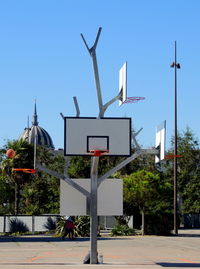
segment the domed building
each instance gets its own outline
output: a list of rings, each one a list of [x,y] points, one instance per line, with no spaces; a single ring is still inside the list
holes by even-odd
[[[35,104],[34,112],[33,119],[33,120],[31,128],[28,127],[24,129],[23,133],[20,135],[19,139],[22,139],[27,141],[31,144],[34,144],[36,141],[36,144],[46,147],[50,149],[54,149],[53,141],[47,131],[38,125],[36,105],[36,102]]]

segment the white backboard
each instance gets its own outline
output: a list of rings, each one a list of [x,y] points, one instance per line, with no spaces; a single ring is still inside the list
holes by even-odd
[[[123,215],[123,181],[120,179],[105,179],[100,185],[98,189],[97,200],[97,216],[116,216]],[[60,215],[72,215],[79,216],[89,215],[89,204],[85,196],[73,187],[66,183],[65,181],[61,180],[60,183]],[[90,185],[91,179],[86,179],[80,178],[82,179],[71,179],[75,182],[90,192]]]
[[[65,122],[64,133],[65,140],[64,141],[64,156],[72,156],[91,155],[90,150],[102,150],[109,151],[107,155],[112,156],[131,156],[131,118],[103,118],[99,119],[97,118],[75,117],[65,117],[64,122]]]
[[[125,62],[121,68],[119,72],[119,92],[121,93],[121,97],[119,101],[119,106],[120,106],[126,101],[127,97],[127,62]]]
[[[156,155],[155,158],[155,163],[157,163],[163,160],[164,160],[165,156],[165,145],[166,129],[166,121],[163,121],[158,127],[157,125],[156,132],[156,142],[155,146],[158,150],[159,148],[159,155]]]

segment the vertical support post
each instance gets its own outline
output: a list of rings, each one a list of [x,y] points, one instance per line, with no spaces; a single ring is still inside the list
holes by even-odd
[[[36,154],[37,148],[37,141],[36,134],[35,132],[34,143],[34,169],[36,169],[36,156],[37,152]]]
[[[3,229],[3,233],[6,233],[6,215],[4,215],[4,222]]]
[[[144,209],[143,207],[141,214],[142,212],[142,236],[144,236],[145,232],[145,218]]]
[[[36,216],[32,215],[32,234],[35,234],[35,217]]]
[[[180,65],[181,64],[177,63],[176,44],[176,40],[175,43],[175,57],[174,61],[171,65],[174,69],[174,234],[177,235],[178,235],[178,213],[177,196],[177,69],[180,69]]]
[[[97,207],[97,190],[98,186],[97,182],[98,178],[98,169],[99,157],[95,157],[97,156],[93,157],[92,158],[91,176],[91,180],[90,205],[90,239],[91,243],[90,250],[90,264],[97,264],[97,230],[98,226]]]
[[[175,79],[175,85],[174,102],[174,139],[174,176],[174,234],[176,235],[178,234],[177,221],[177,156],[176,158],[177,154],[177,71],[176,54],[176,40],[175,42]]]

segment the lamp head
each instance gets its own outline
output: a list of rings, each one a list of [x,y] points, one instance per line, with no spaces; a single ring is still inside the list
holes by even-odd
[[[174,62],[169,66],[172,68],[174,68],[175,64]]]

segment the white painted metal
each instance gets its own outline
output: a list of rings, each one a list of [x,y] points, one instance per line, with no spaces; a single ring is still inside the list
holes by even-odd
[[[131,156],[131,118],[104,118],[100,119],[94,118],[86,118],[78,117],[80,118],[70,117],[65,117],[65,139],[64,154],[65,156],[76,155],[91,155],[90,150],[95,149],[103,150],[107,149],[110,156]]]
[[[97,215],[102,216],[112,216],[123,215],[123,183],[121,179],[106,179],[98,188],[97,211]],[[73,188],[73,186],[68,185],[65,181],[61,180],[60,183],[60,215],[87,215],[87,201],[86,197],[77,190]],[[77,184],[90,192],[91,179],[71,179]]]
[[[158,127],[157,125],[156,134],[156,142],[155,146],[158,150],[159,148],[159,154],[157,155],[155,155],[155,163],[159,163],[160,161],[164,160],[165,156],[165,145],[166,129],[166,121],[163,121]]]
[[[121,94],[121,98],[119,100],[119,106],[120,106],[126,101],[127,97],[127,62],[125,62],[121,68],[119,72],[119,91]]]

